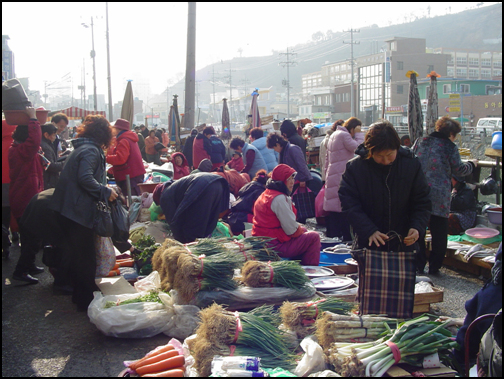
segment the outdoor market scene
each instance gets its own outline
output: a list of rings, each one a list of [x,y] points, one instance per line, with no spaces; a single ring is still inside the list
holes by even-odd
[[[312,33],[312,43],[294,43],[277,57],[242,56],[245,46],[234,59],[201,61],[200,21],[224,4],[192,2],[158,6],[183,20],[183,53],[177,55],[186,72],[165,82],[159,96],[149,92],[127,63],[116,105],[112,100],[111,62],[119,67],[119,56],[109,53],[109,10],[113,36],[121,10],[116,2],[93,5],[100,16],[82,18],[81,29],[91,29],[92,49],[89,57],[73,60],[82,77],[73,79],[73,69],[60,80],[43,79],[41,89],[35,91],[36,71],[23,72],[26,46],[15,42],[20,35],[12,22],[2,28],[2,376],[199,377],[432,377],[502,376],[502,45],[486,37],[478,50],[468,42],[445,49],[451,39],[434,30],[417,35],[395,27],[412,25],[441,30],[447,19],[497,17],[502,35],[502,3],[449,4],[431,18],[431,3],[425,3],[425,16],[381,24],[359,30]],[[490,56],[491,76],[459,72],[461,65],[485,66]],[[91,96],[86,97],[86,64],[93,67]],[[17,3],[2,3],[3,14],[19,10]],[[55,62],[61,73],[74,63]],[[243,3],[228,6],[246,12]],[[215,78],[215,68],[228,76]],[[80,91],[80,99],[74,98],[73,86]],[[138,9],[134,2],[124,9]]]

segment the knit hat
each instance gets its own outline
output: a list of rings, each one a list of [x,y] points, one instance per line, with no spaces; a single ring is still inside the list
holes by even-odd
[[[195,128],[191,130],[191,136],[196,136],[198,134],[198,130]]]
[[[297,128],[293,122],[289,120],[284,120],[281,125],[280,128],[280,130],[282,134],[286,134],[288,138],[295,134],[297,132]]]
[[[274,181],[281,181],[285,183],[286,184],[287,179],[294,175],[296,175],[296,171],[291,167],[285,164],[278,164],[273,170],[271,174],[271,179]]]
[[[118,129],[123,130],[130,130],[130,125],[129,121],[119,118],[114,122],[112,126]]]
[[[203,159],[200,163],[198,167],[198,169],[202,172],[211,172],[212,168],[212,162],[208,159]]]

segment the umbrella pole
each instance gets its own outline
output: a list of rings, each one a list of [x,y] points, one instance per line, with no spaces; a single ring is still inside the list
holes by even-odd
[[[127,191],[128,201],[128,209],[131,206],[132,202],[131,186],[130,179],[130,175],[128,174],[127,173],[126,178]]]

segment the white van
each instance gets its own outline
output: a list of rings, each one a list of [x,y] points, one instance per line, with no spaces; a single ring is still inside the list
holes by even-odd
[[[478,121],[476,128],[476,132],[479,133],[483,133],[485,130],[487,135],[492,135],[493,132],[498,131],[502,131],[502,118],[498,117],[489,117],[487,118],[480,118]]]

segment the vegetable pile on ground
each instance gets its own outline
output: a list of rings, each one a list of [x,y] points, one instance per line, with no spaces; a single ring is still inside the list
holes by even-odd
[[[152,290],[147,293],[148,294],[142,295],[136,298],[123,300],[113,301],[107,301],[105,304],[104,308],[109,308],[122,305],[140,302],[157,302],[162,304],[163,303],[160,297],[159,296],[159,292],[155,290]]]
[[[196,332],[197,336],[190,344],[190,349],[195,361],[195,367],[200,376],[208,376],[211,372],[211,363],[214,355],[231,356],[252,356],[261,358],[261,362],[264,367],[280,367],[292,370],[295,366],[295,357],[286,346],[282,332],[267,320],[279,323],[279,318],[272,313],[270,308],[260,307],[252,312],[226,312],[220,305],[214,304],[200,312],[201,323]]]
[[[281,286],[297,290],[302,288],[306,283],[310,281],[306,275],[304,270],[297,261],[262,262],[254,261],[247,261],[242,268],[242,280],[244,284],[250,287],[264,287]]]
[[[133,246],[141,252],[139,253],[132,253],[132,255],[135,260],[141,267],[139,273],[143,275],[147,275],[151,272],[153,268],[151,262],[152,257],[160,245],[152,236],[144,234]]]
[[[341,315],[330,312],[323,312],[323,315],[316,320],[316,334],[319,343],[325,351],[335,342],[349,342],[357,340],[361,342],[367,342],[374,341],[391,328],[396,327],[398,320],[389,318],[373,316]]]
[[[328,351],[329,362],[334,365],[336,372],[343,376],[372,376],[381,377],[389,368],[398,363],[406,363],[416,366],[421,365],[423,357],[435,353],[446,353],[453,348],[458,346],[451,334],[445,327],[449,321],[441,322],[429,321],[427,314],[411,320],[401,323],[397,329],[389,331],[387,335],[374,342],[368,343],[334,343]],[[388,328],[387,323],[383,324]]]
[[[150,352],[144,357],[138,360],[131,362],[125,362],[131,373],[135,373],[143,377],[184,377],[185,369],[185,358],[170,344],[160,346]]]
[[[316,329],[315,324],[316,319],[326,311],[343,315],[347,314],[354,308],[354,304],[332,297],[328,298],[317,299],[306,303],[302,303],[285,301],[279,310],[281,315],[283,324],[289,329],[297,333],[298,338],[302,338],[315,333]]]

